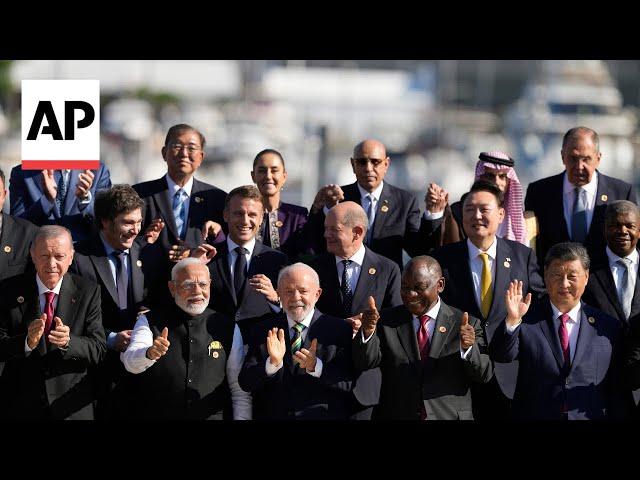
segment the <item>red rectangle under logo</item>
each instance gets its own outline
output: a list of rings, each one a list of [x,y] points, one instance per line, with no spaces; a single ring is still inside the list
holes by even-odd
[[[22,170],[39,170],[50,169],[54,170],[59,169],[91,169],[95,170],[100,168],[100,160],[22,160]]]

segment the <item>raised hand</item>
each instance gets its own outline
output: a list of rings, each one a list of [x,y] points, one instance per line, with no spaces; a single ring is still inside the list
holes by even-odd
[[[91,170],[87,169],[82,173],[79,174],[78,181],[76,188],[75,195],[78,199],[85,199],[87,198],[95,177],[95,174]]]
[[[217,249],[211,245],[207,244],[208,243],[204,243],[199,246],[191,250],[190,257],[196,258],[200,260],[203,264],[207,264],[214,258],[217,253]]]
[[[33,350],[39,342],[44,332],[46,319],[46,314],[42,314],[41,316],[30,323],[28,327],[27,338],[27,344],[29,348]]]
[[[460,341],[462,350],[465,351],[475,343],[475,331],[473,327],[469,323],[469,314],[464,311],[460,328]]]
[[[191,250],[185,246],[183,241],[179,239],[180,244],[176,245],[172,245],[169,251],[168,256],[169,261],[176,263],[181,260],[190,256]]]
[[[117,333],[115,339],[114,345],[114,349],[120,352],[125,352],[131,340],[132,330],[124,330]]]
[[[57,195],[57,186],[54,175],[54,170],[48,169],[42,170],[43,180],[43,190],[46,196],[50,201],[54,201]]]
[[[352,329],[352,338],[354,338],[357,333],[362,325],[362,317],[363,315],[364,314],[360,313],[356,315],[345,319],[349,324],[350,322]]]
[[[216,238],[219,233],[222,229],[221,225],[216,222],[210,220],[206,221],[202,229],[202,239],[205,240],[209,237]]]
[[[279,297],[276,291],[273,287],[271,280],[266,275],[262,274],[256,274],[249,278],[249,284],[255,291],[264,295],[269,302],[274,303],[278,301]]]
[[[314,372],[316,367],[317,359],[316,355],[317,343],[317,339],[313,339],[309,349],[303,348],[296,352],[293,358],[294,362],[299,364],[300,368],[304,368],[308,372]]]
[[[434,213],[443,212],[448,202],[448,193],[445,189],[434,183],[430,183],[425,196],[425,202],[426,208],[429,212]]]
[[[152,346],[147,349],[146,356],[151,360],[156,360],[166,354],[171,343],[168,340],[168,329],[166,326],[162,331],[160,336],[156,337],[154,341]]]
[[[374,333],[376,328],[377,322],[380,317],[379,313],[375,304],[375,300],[372,296],[368,296],[368,309],[363,312],[361,319],[363,331],[365,338],[367,338]]]
[[[152,221],[144,232],[144,236],[147,242],[148,243],[153,244],[158,238],[160,233],[165,226],[165,224],[162,218],[157,218]]]
[[[284,336],[284,329],[278,329],[274,327],[268,333],[266,341],[266,345],[269,356],[270,362],[273,366],[281,365],[287,348]]]
[[[316,195],[312,207],[313,211],[319,211],[324,207],[331,208],[344,199],[344,194],[340,186],[335,184],[328,184],[321,188]]]
[[[55,328],[52,328],[49,334],[48,339],[50,343],[59,347],[60,348],[65,348],[68,344],[70,340],[70,331],[69,327],[63,324],[60,318],[56,316],[54,318],[54,322]]]
[[[531,293],[527,294],[523,302],[523,294],[522,289],[523,283],[522,281],[514,280],[510,284],[505,296],[505,301],[507,312],[506,322],[508,326],[514,326],[520,323],[522,318],[527,312],[531,303]]]

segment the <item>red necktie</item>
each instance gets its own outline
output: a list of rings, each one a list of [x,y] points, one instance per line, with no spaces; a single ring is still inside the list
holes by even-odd
[[[565,313],[560,316],[559,337],[565,364],[565,368],[570,364],[570,358],[569,337],[566,325],[570,318],[568,314]]]
[[[56,294],[52,291],[45,292],[46,299],[44,311],[46,315],[45,328],[44,334],[45,338],[48,337],[53,322],[54,314],[53,300],[54,300]]]
[[[420,355],[421,362],[424,364],[428,356],[430,340],[429,335],[427,328],[427,323],[431,318],[425,314],[420,317],[420,325],[417,332],[417,339]]]

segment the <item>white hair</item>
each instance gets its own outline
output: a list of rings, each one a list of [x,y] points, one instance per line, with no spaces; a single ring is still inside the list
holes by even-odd
[[[174,266],[171,271],[171,281],[175,281],[179,273],[188,266],[196,264],[203,265],[208,273],[208,268],[198,259],[192,257],[188,257],[177,262]]]
[[[302,269],[306,271],[311,277],[315,283],[319,288],[320,284],[320,280],[318,275],[316,271],[308,265],[304,263],[299,262],[294,264],[287,266],[281,269],[278,275],[277,282],[279,286],[282,278],[290,273],[294,270],[298,269]]]

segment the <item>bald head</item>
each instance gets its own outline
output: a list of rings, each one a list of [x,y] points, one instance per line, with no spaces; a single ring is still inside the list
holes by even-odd
[[[414,257],[406,264],[404,272],[410,271],[425,270],[427,271],[429,275],[436,279],[442,276],[442,272],[441,267],[438,261],[432,257],[424,255]]]
[[[389,166],[389,159],[386,152],[386,149],[382,143],[376,140],[368,139],[359,143],[354,147],[353,156],[351,160],[352,167],[358,183],[362,188],[369,192],[374,191],[382,182]]]
[[[347,259],[351,257],[355,252],[361,248],[368,226],[368,219],[362,207],[355,202],[347,201],[338,204],[329,211],[325,218],[325,237],[327,244],[327,251],[339,257]]]
[[[414,315],[419,316],[425,313],[435,306],[438,301],[439,294],[444,290],[444,283],[445,283],[439,263],[434,258],[427,256],[418,256],[409,261],[405,267],[401,280],[401,294],[402,300],[406,308]]]

